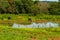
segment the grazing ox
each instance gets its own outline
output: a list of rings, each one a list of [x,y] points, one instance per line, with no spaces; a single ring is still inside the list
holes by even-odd
[[[29,16],[28,21],[32,22],[31,16],[30,18]]]

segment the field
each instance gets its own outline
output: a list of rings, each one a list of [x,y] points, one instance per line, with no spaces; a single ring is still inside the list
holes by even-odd
[[[0,27],[0,40],[60,40],[60,28],[14,28],[8,27],[4,26],[6,27]]]
[[[38,14],[35,16],[31,14],[20,14],[14,15],[16,14],[0,14],[0,20],[20,20],[18,19],[23,20],[28,20],[29,16],[30,18],[31,16],[32,20],[45,20],[43,19],[47,20],[51,20],[49,19],[54,20],[60,20],[60,15],[44,15]],[[8,18],[9,16],[10,18],[11,19]],[[20,18],[19,19],[19,17],[20,17]]]
[[[60,16],[58,15],[42,15],[36,14],[38,15],[34,16],[30,14],[26,15],[28,14],[17,14],[19,15],[11,14],[0,14],[0,24],[7,25],[11,26],[12,25],[15,23],[24,24],[29,24],[30,23],[28,19],[30,17],[33,23],[34,22],[38,23],[45,22],[55,22],[60,23]]]
[[[12,25],[15,23],[25,24],[29,24],[29,22],[28,18],[31,17],[33,23],[34,22],[38,22],[36,23],[45,22],[50,22],[48,21],[60,23],[60,16],[58,15],[36,15],[36,16],[24,14],[14,15],[16,14],[0,14],[0,40],[60,40],[60,27],[58,28],[12,28]]]

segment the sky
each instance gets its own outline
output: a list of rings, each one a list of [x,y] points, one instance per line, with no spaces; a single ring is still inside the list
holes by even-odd
[[[42,1],[59,1],[57,0],[39,0]]]

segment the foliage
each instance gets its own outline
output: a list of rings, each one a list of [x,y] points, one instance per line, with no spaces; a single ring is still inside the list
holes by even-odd
[[[53,15],[60,15],[60,9],[59,2],[54,2],[50,4],[51,6],[49,9],[50,14]]]
[[[0,13],[3,14],[3,13],[6,14],[4,13],[9,14],[7,13],[13,14],[11,13],[16,14],[23,14],[21,13],[25,14],[29,14],[29,13],[34,15],[39,14],[45,14],[56,15],[60,15],[60,2],[41,2],[38,0],[39,1],[35,0],[36,1],[30,0],[3,0],[5,1],[0,1]]]

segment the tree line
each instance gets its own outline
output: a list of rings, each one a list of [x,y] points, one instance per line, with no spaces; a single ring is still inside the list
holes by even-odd
[[[40,14],[47,14],[56,15],[60,15],[60,2],[43,2],[30,0],[17,0],[19,1],[15,0],[3,0],[5,1],[0,1],[0,14],[9,14],[7,13],[14,14],[23,14],[21,13],[30,14],[35,14],[33,15]]]

